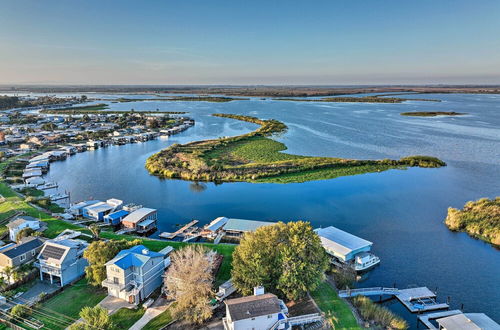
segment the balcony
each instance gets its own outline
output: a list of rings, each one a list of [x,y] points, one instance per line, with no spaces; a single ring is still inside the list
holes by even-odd
[[[62,272],[61,269],[56,267],[43,264],[38,264],[37,267],[44,273],[60,276]]]
[[[103,280],[105,281],[102,281],[101,285],[110,289],[117,289],[118,291],[122,291],[125,287],[125,285],[124,284],[116,283],[107,279]]]

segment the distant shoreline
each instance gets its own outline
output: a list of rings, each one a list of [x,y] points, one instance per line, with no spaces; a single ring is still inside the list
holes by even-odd
[[[500,85],[392,85],[366,86],[270,86],[260,85],[248,86],[198,85],[186,86],[164,85],[53,85],[14,85],[0,85],[0,94],[5,93],[25,92],[52,93],[64,92],[69,93],[134,93],[139,94],[166,93],[220,95],[246,97],[295,97],[332,96],[371,93],[377,94],[396,93],[412,93],[417,94],[440,93],[500,94]]]

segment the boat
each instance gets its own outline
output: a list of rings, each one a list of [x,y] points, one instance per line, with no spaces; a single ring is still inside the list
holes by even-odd
[[[327,253],[331,258],[330,262],[336,266],[341,267],[349,267],[357,272],[366,272],[380,263],[380,258],[370,252],[373,243],[364,239],[351,234],[332,226],[328,226],[330,227],[315,229],[315,231],[320,238],[321,242]]]

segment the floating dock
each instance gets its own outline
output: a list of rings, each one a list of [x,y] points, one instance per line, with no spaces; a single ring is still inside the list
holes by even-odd
[[[200,221],[196,220],[192,220],[192,221],[185,225],[174,233],[161,233],[159,236],[162,238],[169,239],[173,239],[177,236],[183,233],[193,226],[197,224]]]
[[[378,287],[373,287],[371,288],[364,288],[339,291],[339,297],[348,298],[361,295],[366,296],[378,296],[389,295],[393,296],[401,302],[409,311],[413,313],[444,309],[449,308],[449,305],[445,303],[440,303],[436,302],[436,294],[426,287],[421,287],[405,289]]]

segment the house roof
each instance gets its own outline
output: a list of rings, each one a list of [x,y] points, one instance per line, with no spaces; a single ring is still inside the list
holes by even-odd
[[[79,209],[96,204],[102,202],[98,200],[91,200],[89,201],[83,201],[73,205],[70,208],[70,210],[75,210]]]
[[[105,216],[105,218],[113,220],[122,218],[123,217],[129,214],[130,213],[124,210],[120,210],[109,214]]]
[[[276,223],[272,222],[268,222],[251,220],[237,219],[228,219],[227,223],[224,226],[224,230],[228,231],[232,231],[249,232],[254,231],[260,227],[264,226],[273,225]]]
[[[25,253],[35,249],[43,245],[44,241],[44,240],[37,237],[27,237],[29,238],[24,240],[19,244],[17,244],[5,250],[0,251],[3,254],[11,259],[19,256]]]
[[[56,240],[46,241],[39,256],[39,259],[53,259],[61,262],[65,259],[67,254],[66,252],[72,249],[79,250],[83,250],[89,245],[85,241],[69,239],[54,239]]]
[[[106,263],[106,265],[114,265],[119,267],[123,269],[127,269],[133,266],[137,267],[141,267],[148,261],[152,258],[161,257],[163,258],[164,255],[160,253],[148,250],[145,246],[141,245],[137,245],[129,249],[122,250],[111,260]]]
[[[327,250],[331,250],[342,255],[346,255],[353,251],[372,245],[373,243],[332,226],[330,227],[315,229],[315,231],[319,236],[321,240],[322,244]]]
[[[141,208],[135,211],[134,211],[127,216],[122,220],[124,222],[137,223],[143,220],[144,218],[157,211],[156,209],[146,208]]]
[[[449,330],[459,329],[464,330],[483,329],[500,330],[500,325],[483,313],[467,313],[465,314],[459,314],[446,317],[440,318],[436,320],[439,325]]]
[[[266,294],[258,295],[226,300],[225,302],[232,321],[236,321],[260,316],[278,313],[281,312],[280,301],[274,294],[268,293]]]
[[[27,216],[19,216],[14,220],[10,222],[6,225],[9,229],[13,229],[16,228],[22,224],[26,223],[27,222],[39,222],[39,220],[33,217]]]
[[[91,211],[96,212],[104,212],[113,209],[114,207],[104,202],[98,202],[98,203],[85,207],[87,210],[87,212]]]

